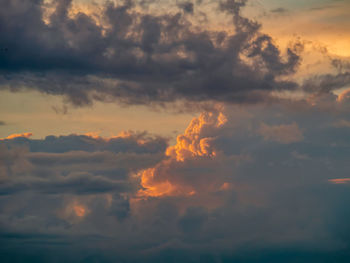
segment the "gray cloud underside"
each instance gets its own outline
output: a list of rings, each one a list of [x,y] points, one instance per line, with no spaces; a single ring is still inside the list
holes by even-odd
[[[49,136],[44,139],[33,140],[25,138],[14,138],[0,141],[0,195],[9,195],[19,192],[28,191],[49,194],[61,194],[65,193],[82,194],[117,192],[131,192],[135,189],[132,185],[138,182],[132,182],[128,176],[130,172],[152,166],[162,159],[168,142],[160,137],[151,137],[144,133],[136,133],[124,138],[114,138],[107,141],[103,139],[79,135],[59,136],[61,137]],[[138,139],[143,139],[143,143],[139,144]]]
[[[160,153],[164,151],[167,146],[167,140],[161,137],[153,137],[144,132],[132,134],[126,137],[117,137],[106,140],[102,138],[95,138],[88,136],[82,135],[54,136],[48,136],[44,139],[30,139],[22,137],[11,139],[7,139],[0,141],[0,145],[15,146],[15,145],[26,146],[32,152],[61,153],[72,151],[84,151],[89,152],[104,151],[108,151],[116,153]],[[138,140],[144,140],[141,145]]]
[[[170,102],[183,99],[189,101],[205,101],[210,100],[234,102],[258,102],[266,99],[272,90],[293,90],[299,86],[294,82],[275,80],[279,77],[288,75],[296,71],[301,59],[298,54],[300,43],[286,50],[286,56],[282,56],[280,51],[270,36],[260,32],[260,24],[240,15],[240,9],[245,6],[246,1],[225,0],[220,2],[216,11],[220,15],[231,16],[235,34],[230,34],[223,31],[212,31],[192,25],[186,14],[192,13],[199,1],[195,3],[185,2],[179,3],[179,12],[156,15],[148,14],[135,10],[133,0],[117,5],[110,3],[105,4],[102,18],[108,28],[98,25],[93,18],[81,12],[72,18],[67,15],[71,4],[70,0],[56,1],[56,8],[47,25],[43,20],[42,0],[13,1],[1,0],[0,23],[1,38],[0,45],[6,47],[6,51],[0,52],[0,86],[15,91],[25,88],[34,89],[46,93],[66,96],[75,105],[91,104],[93,100],[114,101],[129,104],[141,104]]]
[[[262,107],[250,110],[241,109],[237,107],[226,113],[229,122],[220,129],[208,126],[202,131],[208,136],[212,136],[212,143],[218,151],[217,157],[199,156],[179,162],[173,161],[170,166],[161,170],[168,179],[191,185],[197,191],[196,195],[144,199],[133,203],[130,199],[141,187],[138,181],[128,176],[130,172],[154,166],[164,160],[161,146],[157,152],[150,148],[139,150],[130,142],[129,150],[117,151],[106,151],[106,142],[84,136],[54,137],[59,141],[69,140],[73,148],[45,150],[52,139],[37,140],[17,139],[2,141],[1,149],[0,218],[0,251],[4,262],[20,262],[27,259],[37,262],[54,262],[58,259],[67,262],[287,262],[347,262],[349,258],[349,225],[350,215],[347,208],[350,197],[350,184],[332,184],[327,180],[349,177],[349,156],[350,152],[349,127],[341,124],[338,120],[348,121],[348,114],[318,110],[296,113],[281,107]],[[73,200],[78,200],[90,210],[83,220],[77,222],[70,218],[61,218],[57,214]],[[225,191],[209,187],[229,182],[233,187]],[[82,138],[94,142],[96,151],[87,147]],[[147,143],[158,145],[157,139],[152,138]],[[213,208],[208,208],[213,200],[219,203]],[[105,197],[106,193],[111,195],[110,202]]]
[[[80,12],[73,17],[68,16],[72,0],[56,1],[56,8],[49,18],[48,24],[43,21],[43,2],[39,0],[31,0],[17,1],[1,0],[0,25],[2,35],[0,46],[4,47],[0,53],[0,88],[14,91],[33,89],[49,94],[62,95],[75,105],[80,106],[91,104],[95,100],[110,102],[116,101],[123,104],[142,104],[163,105],[167,103],[182,100],[193,102],[214,101],[240,103],[254,103],[272,100],[270,91],[294,90],[298,89],[317,94],[349,85],[348,71],[338,75],[314,76],[305,80],[305,84],[299,84],[291,79],[282,81],[280,77],[287,76],[296,72],[301,61],[302,43],[297,42],[283,53],[274,43],[270,36],[261,32],[259,23],[242,16],[240,12],[248,1],[226,0],[220,1],[216,9],[217,15],[232,17],[232,32],[208,30],[206,24],[200,27],[193,25],[187,16],[196,17],[196,7],[203,1],[189,2],[178,2],[178,12],[159,14],[151,14],[141,11],[147,7],[147,2],[143,2],[139,9],[133,8],[138,5],[131,0],[117,5],[107,1],[103,6],[103,12],[99,19],[104,23],[98,24],[92,16]],[[328,84],[336,81],[336,86],[324,87],[319,84]],[[328,82],[320,83],[320,79]],[[316,87],[311,91],[310,86]],[[339,69],[339,63],[335,67]]]

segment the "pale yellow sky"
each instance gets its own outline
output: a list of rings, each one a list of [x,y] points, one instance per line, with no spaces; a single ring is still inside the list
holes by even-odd
[[[32,138],[42,138],[48,135],[66,135],[74,133],[78,134],[82,134],[90,132],[96,132],[103,136],[109,136],[116,135],[124,130],[142,131],[146,130],[152,133],[167,136],[175,137],[176,133],[181,132],[185,129],[190,120],[196,115],[195,113],[177,114],[170,114],[164,111],[155,111],[143,106],[122,107],[113,102],[108,104],[96,102],[92,107],[74,108],[68,106],[68,114],[57,114],[53,108],[54,107],[61,109],[63,106],[61,98],[57,96],[45,95],[35,91],[30,91],[14,93],[7,91],[0,91],[0,120],[7,124],[0,126],[0,138],[4,138],[11,134],[29,132],[33,133]]]

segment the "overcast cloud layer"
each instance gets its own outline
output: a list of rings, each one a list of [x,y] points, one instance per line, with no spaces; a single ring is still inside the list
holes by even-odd
[[[350,122],[344,109],[349,102],[345,100],[339,106],[338,113],[328,111],[322,106],[299,105],[299,112],[283,106],[219,107],[214,111],[202,113],[198,118],[194,118],[184,133],[178,136],[177,143],[165,149],[166,140],[143,134],[130,134],[112,139],[74,135],[58,137],[50,136],[43,140],[33,140],[21,137],[1,140],[1,178],[0,193],[1,255],[5,262],[57,262],[273,262],[347,262],[349,258],[350,239],[348,203],[350,198],[349,159],[350,149],[349,132]],[[311,123],[309,119],[318,119],[317,123]]]

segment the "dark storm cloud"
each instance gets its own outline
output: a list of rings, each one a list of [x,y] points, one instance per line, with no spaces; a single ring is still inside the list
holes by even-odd
[[[49,136],[44,139],[32,140],[25,138],[8,139],[0,141],[0,176],[1,182],[0,191],[2,195],[8,195],[24,191],[31,191],[35,193],[54,194],[62,194],[67,193],[84,194],[114,192],[129,192],[134,190],[128,177],[129,173],[153,165],[163,158],[163,154],[166,146],[166,141],[160,137],[152,138],[143,133],[139,134],[135,133],[123,138],[115,138],[110,140],[74,135],[57,137]],[[142,139],[142,144],[138,141]]]
[[[350,62],[348,60],[344,60],[337,58],[334,59],[333,58],[331,62],[334,67],[341,72],[343,72],[349,69],[350,69]]]
[[[27,243],[24,250],[43,246],[47,248],[52,247],[42,260],[47,261],[56,253],[56,246],[64,248],[65,259],[75,261],[75,248],[71,250],[66,247],[75,244],[81,247],[82,242],[90,246],[92,242],[99,242],[104,239],[108,238],[109,227],[120,221],[124,221],[128,219],[130,211],[129,195],[136,192],[139,188],[138,180],[130,176],[130,174],[154,165],[164,158],[164,152],[167,142],[159,137],[152,137],[144,133],[131,133],[121,138],[105,139],[74,135],[57,137],[51,136],[41,140],[31,140],[24,138],[7,139],[0,141],[0,240],[1,246],[0,255],[3,262],[16,260],[23,261],[22,255],[27,259],[38,257],[24,251],[14,257],[12,250],[13,246],[22,246]],[[74,234],[71,229],[84,218],[89,218],[88,222],[100,222],[102,218],[109,218],[108,231],[101,235],[100,233],[84,236]],[[85,225],[83,229],[93,229],[92,225]],[[52,229],[54,233],[48,233],[46,229]]]
[[[182,2],[177,5],[186,13],[193,14],[194,10],[194,4],[191,2]]]
[[[189,207],[186,211],[184,215],[179,219],[179,223],[180,227],[185,233],[189,233],[196,232],[201,230],[202,226],[208,218],[208,214],[206,210],[202,207]]]
[[[260,32],[260,24],[242,16],[240,11],[247,1],[220,1],[218,10],[231,16],[236,33],[232,35],[222,31],[196,30],[181,12],[170,13],[159,15],[146,14],[133,8],[135,4],[131,0],[117,6],[111,2],[104,4],[103,20],[109,27],[98,25],[91,16],[83,13],[76,14],[73,18],[67,15],[72,1],[56,1],[56,8],[49,18],[48,25],[43,21],[42,0],[29,0],[17,1],[1,0],[0,4],[4,7],[0,12],[1,45],[9,47],[8,52],[0,53],[1,86],[16,91],[25,88],[35,89],[46,93],[66,96],[75,105],[91,104],[93,100],[114,101],[129,104],[142,104],[171,102],[180,99],[191,101],[201,101],[210,100],[236,102],[254,102],[264,100],[272,90],[288,90],[297,88],[296,83],[276,80],[280,76],[288,75],[296,70],[300,61],[297,47],[287,49],[287,56],[283,57],[280,51],[269,36]],[[188,13],[193,12],[194,4],[189,2],[182,2],[178,5]],[[241,56],[245,56],[252,63],[247,63]]]
[[[316,76],[309,79],[304,82],[302,88],[306,91],[316,93],[329,93],[334,90],[336,90],[342,88],[346,88],[349,84],[350,86],[350,72],[346,72],[344,73],[339,73],[335,75],[328,74],[319,76]]]
[[[33,178],[25,178],[14,181],[9,181],[1,184],[0,189],[0,195],[10,195],[25,191],[31,191],[44,194],[61,194],[71,193],[80,195],[83,194],[91,194],[111,192],[123,193],[132,191],[132,186],[126,182],[109,180],[100,176],[96,176],[88,174],[75,174],[57,178],[51,178],[48,180]]]
[[[349,177],[349,156],[350,152],[349,127],[345,125],[334,125],[339,120],[348,120],[347,111],[337,113],[324,111],[316,105],[310,107],[313,111],[292,112],[284,106],[225,107],[226,123],[218,112],[203,114],[201,118],[194,120],[185,134],[179,137],[177,153],[185,158],[180,160],[172,156],[173,152],[166,159],[157,152],[138,153],[131,144],[132,152],[124,151],[117,152],[84,150],[75,145],[74,151],[43,152],[45,147],[41,146],[41,152],[30,152],[28,144],[0,144],[0,212],[0,252],[4,262],[22,262],[31,257],[34,261],[55,262],[59,259],[65,262],[267,262],[313,262],[326,261],[347,262],[349,258],[350,234],[348,225],[350,214],[346,208],[350,199],[350,183],[330,184],[329,179]],[[142,198],[136,190],[144,190],[138,179],[127,174],[148,168],[155,169],[153,176],[155,183],[165,181],[190,187],[196,192],[182,195]],[[77,216],[74,208],[86,210],[84,216]],[[117,173],[122,166],[125,171]]]

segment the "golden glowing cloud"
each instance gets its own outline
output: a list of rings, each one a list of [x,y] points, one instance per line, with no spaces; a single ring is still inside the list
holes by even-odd
[[[63,219],[71,223],[78,223],[82,221],[90,211],[89,210],[86,205],[82,204],[81,201],[74,199],[75,200],[70,200],[64,208],[58,211],[58,216]]]
[[[341,178],[337,179],[332,179],[328,180],[330,183],[335,184],[345,184],[350,183],[350,178]]]
[[[189,125],[184,134],[177,137],[177,141],[176,145],[168,148],[166,152],[166,155],[179,161],[184,161],[185,159],[197,156],[215,156],[216,153],[212,146],[211,141],[215,138],[209,137],[203,137],[202,133],[205,133],[205,129],[218,128],[224,125],[227,121],[226,117],[221,113],[206,112],[201,114],[198,118],[194,118]]]
[[[139,145],[143,145],[148,141],[145,139],[143,139],[143,134],[138,134],[132,131],[122,131],[117,135],[113,135],[109,137],[102,137],[99,132],[88,132],[83,134],[83,135],[94,139],[98,139],[103,140],[107,142],[113,139],[117,139],[119,138],[126,139],[130,139],[128,138],[135,140]]]
[[[26,138],[28,138],[32,136],[34,134],[30,133],[21,133],[17,134],[12,134],[4,138],[0,139],[1,140],[12,139],[21,137]]]
[[[337,101],[339,102],[343,102],[350,99],[350,89],[347,89],[343,91],[339,94],[338,93]]]
[[[76,216],[80,217],[84,217],[86,213],[86,210],[84,206],[80,205],[74,205],[74,207],[73,208],[76,215]]]
[[[182,166],[187,161],[203,158],[215,158],[217,153],[213,144],[214,137],[209,136],[213,130],[221,128],[227,121],[227,120],[224,114],[220,112],[203,112],[198,118],[194,118],[189,125],[184,134],[178,136],[176,145],[167,148],[166,153],[167,159],[158,164],[154,167],[141,171],[138,175],[141,179],[141,184],[144,189],[138,192],[140,196],[147,196],[156,197],[168,195],[195,195],[197,191],[191,186],[180,180],[178,175],[170,175],[177,168]]]
[[[172,185],[169,181],[159,182],[155,182],[154,179],[154,175],[156,171],[156,169],[154,168],[144,170],[141,174],[141,186],[146,189],[140,190],[139,194],[142,196],[146,196],[157,197],[170,194],[173,193],[176,189],[176,187]]]
[[[88,137],[90,137],[94,139],[99,139],[103,137],[100,137],[99,132],[89,132],[84,134],[82,134]]]

